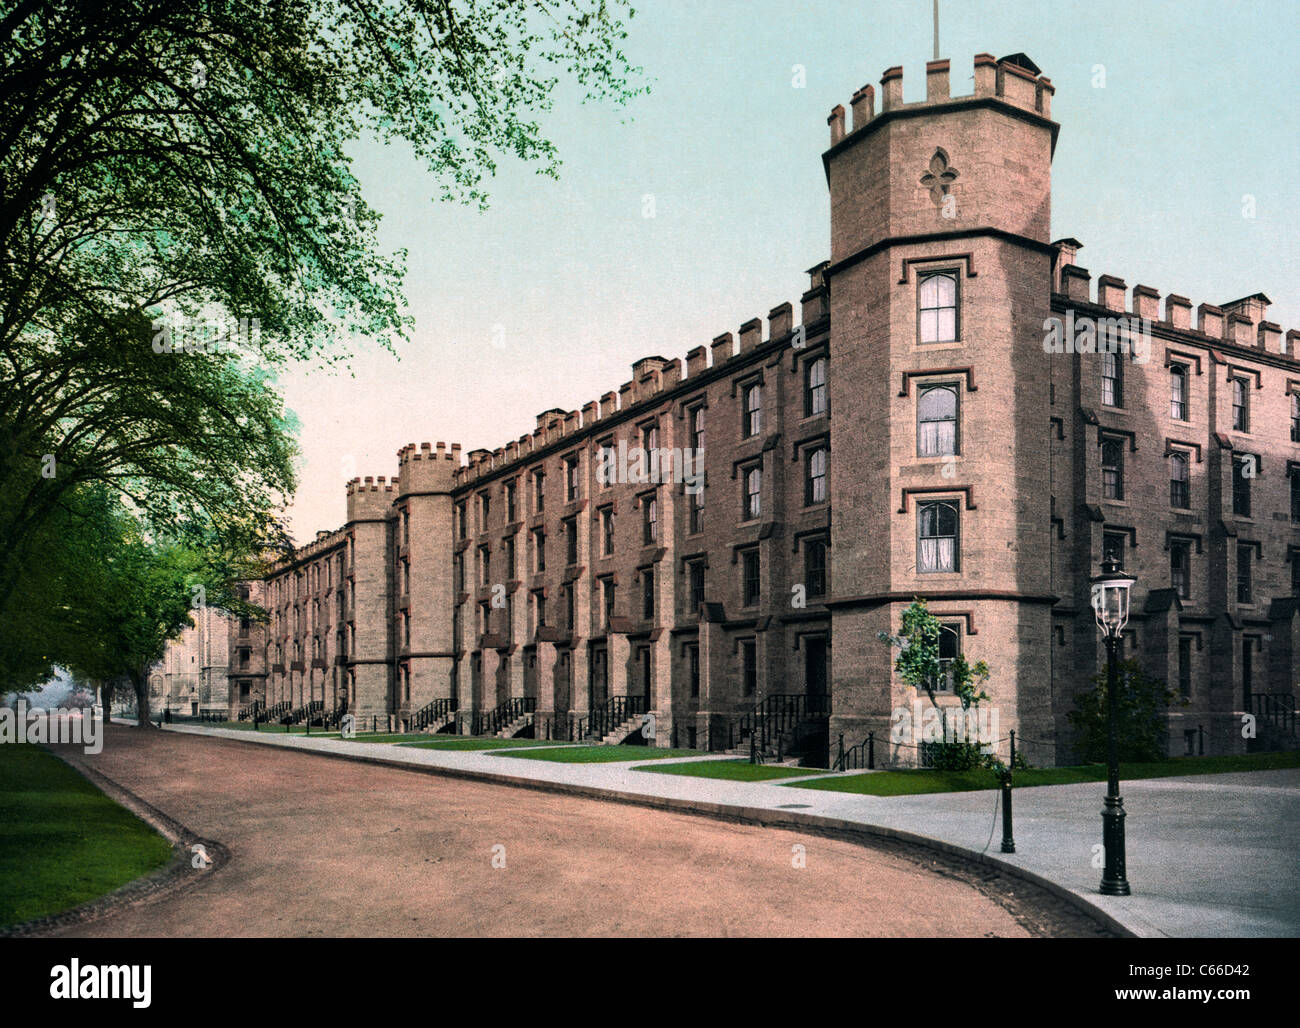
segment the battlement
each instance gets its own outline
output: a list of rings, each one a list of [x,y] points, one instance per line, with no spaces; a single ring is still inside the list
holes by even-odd
[[[730,361],[740,361],[764,344],[788,341],[798,332],[805,335],[829,314],[825,276],[830,261],[823,261],[809,269],[810,287],[802,297],[802,325],[794,327],[792,303],[784,302],[769,310],[767,336],[764,340],[762,319],[754,316],[739,327],[739,348],[730,332],[717,336],[709,346],[697,346],[687,353],[685,362],[656,355],[641,358],[632,364],[632,378],[614,390],[571,411],[554,408],[538,414],[534,431],[492,452],[485,449],[470,451],[466,465],[455,470],[455,486],[465,487],[504,467],[528,459],[555,442],[643,405],[649,406],[680,385]]]
[[[459,464],[461,447],[459,443],[448,444],[440,441],[435,444],[424,442],[419,444],[411,443],[401,448],[397,453],[400,466],[404,466],[411,462],[425,460],[442,460],[453,461]]]
[[[302,546],[294,548],[291,552],[273,562],[266,577],[270,578],[290,570],[299,565],[311,562],[314,559],[342,545],[346,539],[346,533],[342,528],[331,531],[318,530],[314,540]]]
[[[897,66],[887,69],[880,80],[881,110],[875,111],[875,88],[868,84],[858,90],[851,99],[852,126],[846,129],[844,107],[836,104],[827,119],[830,129],[830,145],[834,147],[850,135],[864,129],[879,117],[905,109],[910,110],[968,99],[992,97],[1050,120],[1052,97],[1056,89],[1025,54],[1020,53],[997,59],[986,52],[974,56],[974,94],[955,97],[950,94],[950,62],[946,59],[927,62],[926,68],[926,96],[924,100],[905,104],[903,100],[903,67]]]
[[[1111,275],[1099,275],[1094,293],[1091,272],[1074,262],[1081,244],[1071,238],[1053,243],[1057,250],[1053,272],[1053,292],[1070,300],[1099,306],[1123,315],[1144,319],[1179,331],[1202,335],[1209,341],[1225,343],[1270,353],[1300,364],[1300,329],[1283,330],[1279,325],[1264,319],[1271,301],[1261,292],[1220,305],[1200,303],[1194,320],[1192,301],[1177,293],[1162,296],[1155,288],[1139,284],[1128,290],[1124,279]]]

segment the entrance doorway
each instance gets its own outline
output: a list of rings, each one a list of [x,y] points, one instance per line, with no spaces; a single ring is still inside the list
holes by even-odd
[[[803,644],[805,659],[805,679],[810,711],[829,713],[828,690],[827,646],[825,637],[805,637]]]

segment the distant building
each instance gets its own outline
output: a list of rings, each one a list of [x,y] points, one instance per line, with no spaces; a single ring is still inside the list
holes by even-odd
[[[253,700],[265,700],[266,664],[266,628],[246,618],[234,618],[212,608],[204,607],[193,612],[194,625],[168,646],[163,659],[148,673],[151,713],[160,717],[165,707],[183,714],[224,714],[233,718]],[[245,583],[246,598],[259,605],[263,602],[264,582]]]

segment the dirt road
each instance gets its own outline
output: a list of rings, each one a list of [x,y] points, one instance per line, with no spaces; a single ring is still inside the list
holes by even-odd
[[[613,803],[385,768],[229,741],[114,726],[100,755],[80,759],[200,835],[223,843],[231,856],[226,866],[195,872],[194,887],[144,906],[113,911],[100,921],[64,929],[61,935],[116,936],[881,936],[1095,934],[1090,923],[1018,883],[991,885],[951,871],[900,847],[876,848],[784,830],[738,825]]]

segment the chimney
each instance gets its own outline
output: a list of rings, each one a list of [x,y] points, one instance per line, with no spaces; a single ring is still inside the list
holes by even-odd
[[[746,353],[755,349],[761,344],[762,338],[761,328],[762,324],[760,318],[754,318],[741,325],[739,335],[741,353]]]
[[[1075,264],[1078,251],[1084,246],[1076,238],[1065,238],[1051,244],[1056,253],[1053,264],[1053,291],[1061,294],[1065,291],[1062,285],[1062,268]]]

